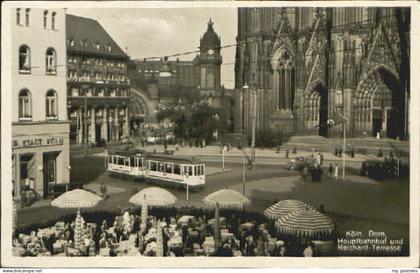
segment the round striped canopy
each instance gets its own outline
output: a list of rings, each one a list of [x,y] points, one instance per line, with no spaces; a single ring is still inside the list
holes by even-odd
[[[288,200],[283,200],[271,206],[264,211],[264,215],[268,218],[274,220],[276,220],[288,214],[297,210],[304,210],[306,209],[313,210],[315,209],[311,206],[299,200],[287,199]]]
[[[149,187],[140,191],[134,195],[129,199],[129,202],[135,205],[141,206],[145,204],[149,206],[168,206],[172,205],[176,203],[177,199],[172,193],[162,188],[156,187]]]
[[[250,204],[251,203],[249,199],[247,197],[236,191],[231,189],[224,189],[217,191],[210,194],[206,196],[203,200],[206,206],[212,207],[216,207],[217,202],[221,208],[237,208],[241,209],[246,205]]]
[[[278,231],[284,233],[304,237],[309,237],[322,235],[327,234],[331,234],[334,229],[334,223],[330,218],[318,211],[314,210],[304,209],[306,210],[299,210],[292,212],[287,215],[280,218],[276,221],[275,225]]]
[[[102,198],[91,192],[85,190],[79,189],[68,191],[62,194],[52,201],[51,204],[52,206],[60,208],[90,208],[96,206],[102,199]]]

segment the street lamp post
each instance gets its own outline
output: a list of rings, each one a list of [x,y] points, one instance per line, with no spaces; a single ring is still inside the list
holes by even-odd
[[[88,153],[88,124],[87,105],[87,91],[85,87],[84,92],[84,127],[85,133],[84,150],[84,154],[85,158],[87,157]]]
[[[257,92],[255,88],[255,87],[254,83],[253,86],[250,90],[253,92],[252,95],[252,133],[251,152],[251,157],[253,165],[254,167],[255,163],[256,156],[255,153],[255,143],[256,119],[256,111],[257,105],[256,101],[257,99],[257,95],[256,97]]]
[[[242,185],[243,187],[242,192],[243,190],[243,195],[246,196],[245,184],[246,180],[245,182],[246,177],[245,179],[246,174],[246,170],[245,157],[245,153],[243,153],[243,170]]]

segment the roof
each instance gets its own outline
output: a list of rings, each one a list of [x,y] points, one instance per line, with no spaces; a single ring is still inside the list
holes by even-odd
[[[117,149],[119,150],[111,151],[108,153],[112,155],[129,156],[145,157],[149,154],[147,151],[139,149]]]
[[[129,58],[126,54],[106,31],[100,24],[99,22],[93,19],[67,14],[66,19],[67,50],[72,51],[77,51],[100,55],[106,55],[111,57],[124,58]],[[74,45],[70,45],[70,41],[74,41]],[[111,51],[107,48],[111,46]]]
[[[200,41],[200,48],[202,49],[219,48],[220,46],[220,39],[216,32],[215,32],[213,27],[214,23],[210,19],[208,23],[208,27],[207,30],[203,36]]]
[[[177,163],[196,164],[203,164],[203,162],[194,157],[184,157],[171,155],[167,154],[163,154],[159,153],[160,154],[150,154],[147,156],[147,160],[165,161],[170,162]]]

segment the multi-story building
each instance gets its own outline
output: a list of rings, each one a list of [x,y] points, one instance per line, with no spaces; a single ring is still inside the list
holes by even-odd
[[[238,29],[235,74],[236,96],[235,123],[236,131],[250,134],[254,119],[257,130],[270,129],[290,134],[318,134],[324,136],[340,136],[343,132],[343,126],[334,126],[329,128],[326,124],[336,111],[347,117],[346,133],[351,136],[376,136],[379,132],[384,136],[403,139],[408,138],[409,72],[409,46],[410,12],[409,8],[369,7],[339,7],[333,8],[292,7],[288,8],[238,8]]]
[[[40,196],[48,196],[56,183],[69,183],[70,175],[69,146],[69,124],[67,116],[66,89],[66,63],[65,24],[66,18],[64,9],[31,9],[23,7],[13,9],[12,36],[12,115],[12,170],[14,198],[20,198],[23,188],[31,188]]]
[[[226,90],[221,84],[220,69],[222,62],[222,58],[220,50],[220,38],[215,31],[213,27],[213,22],[209,19],[207,30],[200,40],[200,51],[192,61],[174,60],[169,60],[165,58],[158,60],[139,59],[130,61],[128,68],[128,75],[130,79],[133,99],[132,102],[135,106],[142,114],[137,117],[133,116],[133,121],[156,120],[151,118],[159,108],[179,97],[180,93],[186,94],[199,97],[202,102],[206,102],[210,105],[217,108],[229,109],[226,105],[230,105],[230,91]]]
[[[76,143],[88,143],[93,144],[102,141],[116,141],[129,134],[129,121],[128,110],[130,86],[127,76],[127,62],[129,58],[125,53],[96,20],[71,15],[67,15],[66,29],[67,37],[67,90],[69,113],[69,118],[71,122],[71,142]]]

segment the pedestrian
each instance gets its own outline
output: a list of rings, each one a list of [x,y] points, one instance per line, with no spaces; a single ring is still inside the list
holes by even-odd
[[[305,182],[307,181],[308,170],[307,166],[304,166],[302,170],[302,176]]]
[[[337,156],[338,156],[338,147],[335,147],[335,150],[334,155]]]
[[[316,157],[316,160],[318,165],[321,165],[321,156],[319,152],[318,153]]]
[[[286,159],[289,159],[289,149],[287,149],[286,152]]]
[[[338,177],[338,173],[339,171],[338,166],[339,165],[335,164],[334,177],[337,181]]]
[[[331,162],[329,165],[329,170],[328,168],[329,172],[329,178],[331,179],[333,175],[333,166]]]
[[[323,165],[324,159],[324,157],[322,153],[320,153],[320,165]]]
[[[100,190],[102,197],[103,198],[105,199],[107,191],[107,188],[104,182],[102,182]]]
[[[341,158],[342,157],[342,153],[343,151],[341,147],[339,149],[339,157]]]

